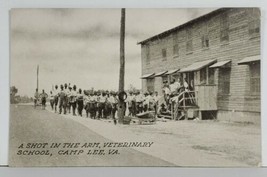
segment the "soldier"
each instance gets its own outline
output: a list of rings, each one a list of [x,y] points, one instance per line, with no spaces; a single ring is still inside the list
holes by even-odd
[[[65,102],[66,95],[64,91],[64,86],[62,85],[60,85],[59,100],[59,114],[63,113],[62,112],[62,107],[64,111],[64,114],[66,114],[66,107],[64,106]]]
[[[149,96],[148,92],[145,92],[144,94],[145,98],[144,96],[143,106],[143,110],[144,112],[148,111],[149,105],[149,99],[148,94]]]
[[[67,102],[67,109],[70,114],[71,112],[71,102],[70,104],[71,96],[72,91],[71,93],[72,89],[70,85],[68,86],[68,90],[66,91],[67,97],[66,96]]]
[[[54,110],[55,96],[53,92],[51,90],[50,93],[49,97],[51,109]]]
[[[54,100],[55,114],[57,111],[57,107],[59,99],[59,94],[58,87],[59,86],[55,85],[54,96]]]
[[[157,111],[159,107],[158,104],[159,106],[159,101],[161,97],[159,96],[157,90],[154,95],[155,104],[154,107],[155,112],[155,116],[157,116]]]
[[[73,115],[76,116],[76,112],[75,114],[76,110],[77,103],[76,100],[77,96],[76,85],[74,85],[73,88],[72,92],[71,90],[70,100],[70,104],[72,108]]]
[[[116,97],[116,93],[115,92],[111,92],[111,94],[109,98],[108,99],[108,100],[111,104],[112,110],[111,111],[111,115],[115,125],[116,125],[117,122],[115,116],[117,110],[118,98]]]
[[[106,102],[106,96],[105,92],[102,92],[102,93],[99,98],[99,102],[98,113],[98,118],[106,118],[106,116],[104,110]]]
[[[86,117],[88,118],[89,117],[90,107],[89,102],[90,100],[90,96],[88,91],[84,90],[84,99],[83,97],[84,103],[84,108],[86,112]]]
[[[99,116],[100,102],[101,91],[99,89],[96,93],[96,110],[98,120],[100,116],[100,114]]]
[[[82,88],[81,90],[80,88],[77,94],[77,98],[78,112],[79,116],[83,117],[82,116],[82,111],[84,107],[83,98],[84,96],[82,92]]]
[[[110,102],[109,101],[110,96],[111,97],[110,93],[107,89],[106,94],[106,100],[104,112],[104,117],[109,118],[111,114],[112,108],[112,106]]]
[[[136,100],[136,106],[137,114],[140,113],[144,112],[143,111],[143,97],[140,93],[140,91],[137,91]]]
[[[44,110],[46,106],[46,100],[48,96],[47,93],[46,94],[43,88],[41,95],[40,93],[40,95],[42,106],[43,111]]]
[[[67,102],[69,102],[68,99],[68,93],[69,93],[68,89],[68,85],[66,82],[64,85],[64,90],[65,96],[63,104],[64,112],[65,115],[67,112],[67,108],[69,103]]]
[[[127,98],[128,109],[129,113],[128,116],[133,116],[133,111],[134,113],[133,108],[133,104],[134,96],[132,91],[129,91],[129,96]]]
[[[39,97],[38,89],[36,89],[36,91],[34,95],[34,108],[36,108]]]
[[[90,117],[90,118],[95,119],[96,113],[95,109],[96,111],[96,98],[93,91],[91,91],[90,94],[88,102],[88,106]]]

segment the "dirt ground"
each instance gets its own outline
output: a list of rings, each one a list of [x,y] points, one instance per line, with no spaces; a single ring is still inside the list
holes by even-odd
[[[113,141],[150,141],[154,142],[153,146],[148,149],[135,149],[175,164],[178,166],[196,166],[233,167],[256,166],[260,165],[261,159],[261,132],[260,125],[257,125],[245,123],[233,123],[210,120],[200,121],[166,121],[168,122],[157,121],[156,124],[146,125],[140,125],[136,123],[128,125],[115,125],[110,121],[102,120],[102,121],[83,118],[73,118],[73,116],[68,116],[68,117],[85,125],[99,134]]]
[[[214,158],[233,161],[233,165],[242,166],[242,165],[257,166],[261,160],[261,136],[260,125],[256,125],[244,123],[234,123],[214,121],[170,121],[168,122],[159,122],[155,125],[138,125],[130,126],[130,129],[138,135],[150,134],[152,139],[156,142],[160,139],[167,143],[172,147],[183,148],[184,153],[188,152],[188,157],[194,159],[195,157],[190,157],[190,151],[196,151],[202,155],[207,157],[207,163]]]

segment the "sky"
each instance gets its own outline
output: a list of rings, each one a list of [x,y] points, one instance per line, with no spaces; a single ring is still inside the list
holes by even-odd
[[[120,9],[12,9],[10,12],[10,86],[16,86],[18,89],[18,95],[24,95],[33,96],[37,84],[37,65],[39,65],[39,90],[44,89],[47,93],[51,90],[53,85],[58,85],[66,83],[76,84],[78,88],[85,89],[89,89],[93,87],[94,89],[117,90],[119,82],[119,63],[120,19]],[[216,9],[126,9],[125,54],[125,89],[129,88],[130,84],[137,88],[141,88],[141,46],[136,43],[157,34],[182,24],[190,20]]]

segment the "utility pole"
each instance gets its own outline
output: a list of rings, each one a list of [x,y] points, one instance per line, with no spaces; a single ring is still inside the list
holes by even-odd
[[[121,19],[120,36],[120,64],[119,81],[119,94],[124,92],[124,84],[125,66],[125,51],[124,47],[125,39],[125,8],[122,8],[121,11]],[[117,121],[121,124],[123,123],[125,110],[126,109],[125,107],[124,100],[120,99],[119,98],[118,107],[118,115],[119,121]]]
[[[37,88],[39,92],[39,77],[38,79],[39,75],[39,65],[37,65]]]

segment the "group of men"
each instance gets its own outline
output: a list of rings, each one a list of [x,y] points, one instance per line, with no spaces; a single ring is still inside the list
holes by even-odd
[[[49,95],[43,90],[41,94],[39,94],[37,89],[34,98],[36,106],[37,100],[41,100],[42,104],[42,108],[45,109],[47,99],[51,100],[50,101],[51,109],[56,113],[63,114],[68,114],[72,113],[75,117],[77,112],[79,116],[83,116],[83,111],[85,111],[87,117],[94,119],[107,118],[112,118],[115,120],[117,109],[119,97],[117,92],[113,91],[101,91],[87,90],[77,89],[76,85],[71,86],[70,84],[63,84],[58,87],[58,85],[55,85],[55,89],[51,90]],[[141,113],[149,111],[155,111],[156,116],[162,104],[168,107],[169,99],[173,95],[177,94],[182,86],[179,80],[173,80],[170,85],[165,84],[163,88],[163,92],[162,96],[159,96],[158,92],[146,92],[142,93],[138,90],[134,91],[130,91],[127,93],[127,97],[124,101],[126,106],[128,116],[132,116],[134,117]],[[182,84],[186,86],[186,83]]]
[[[110,91],[105,91],[100,92],[100,91],[87,90],[77,89],[76,85],[71,86],[70,84],[63,84],[65,85],[60,85],[60,89],[56,84],[55,88],[50,93],[49,97],[51,109],[60,114],[68,114],[72,113],[75,117],[77,114],[82,117],[84,109],[86,113],[86,117],[89,117],[93,119],[100,118],[105,118],[110,117],[115,118],[115,115],[117,108],[118,101],[116,92]]]

